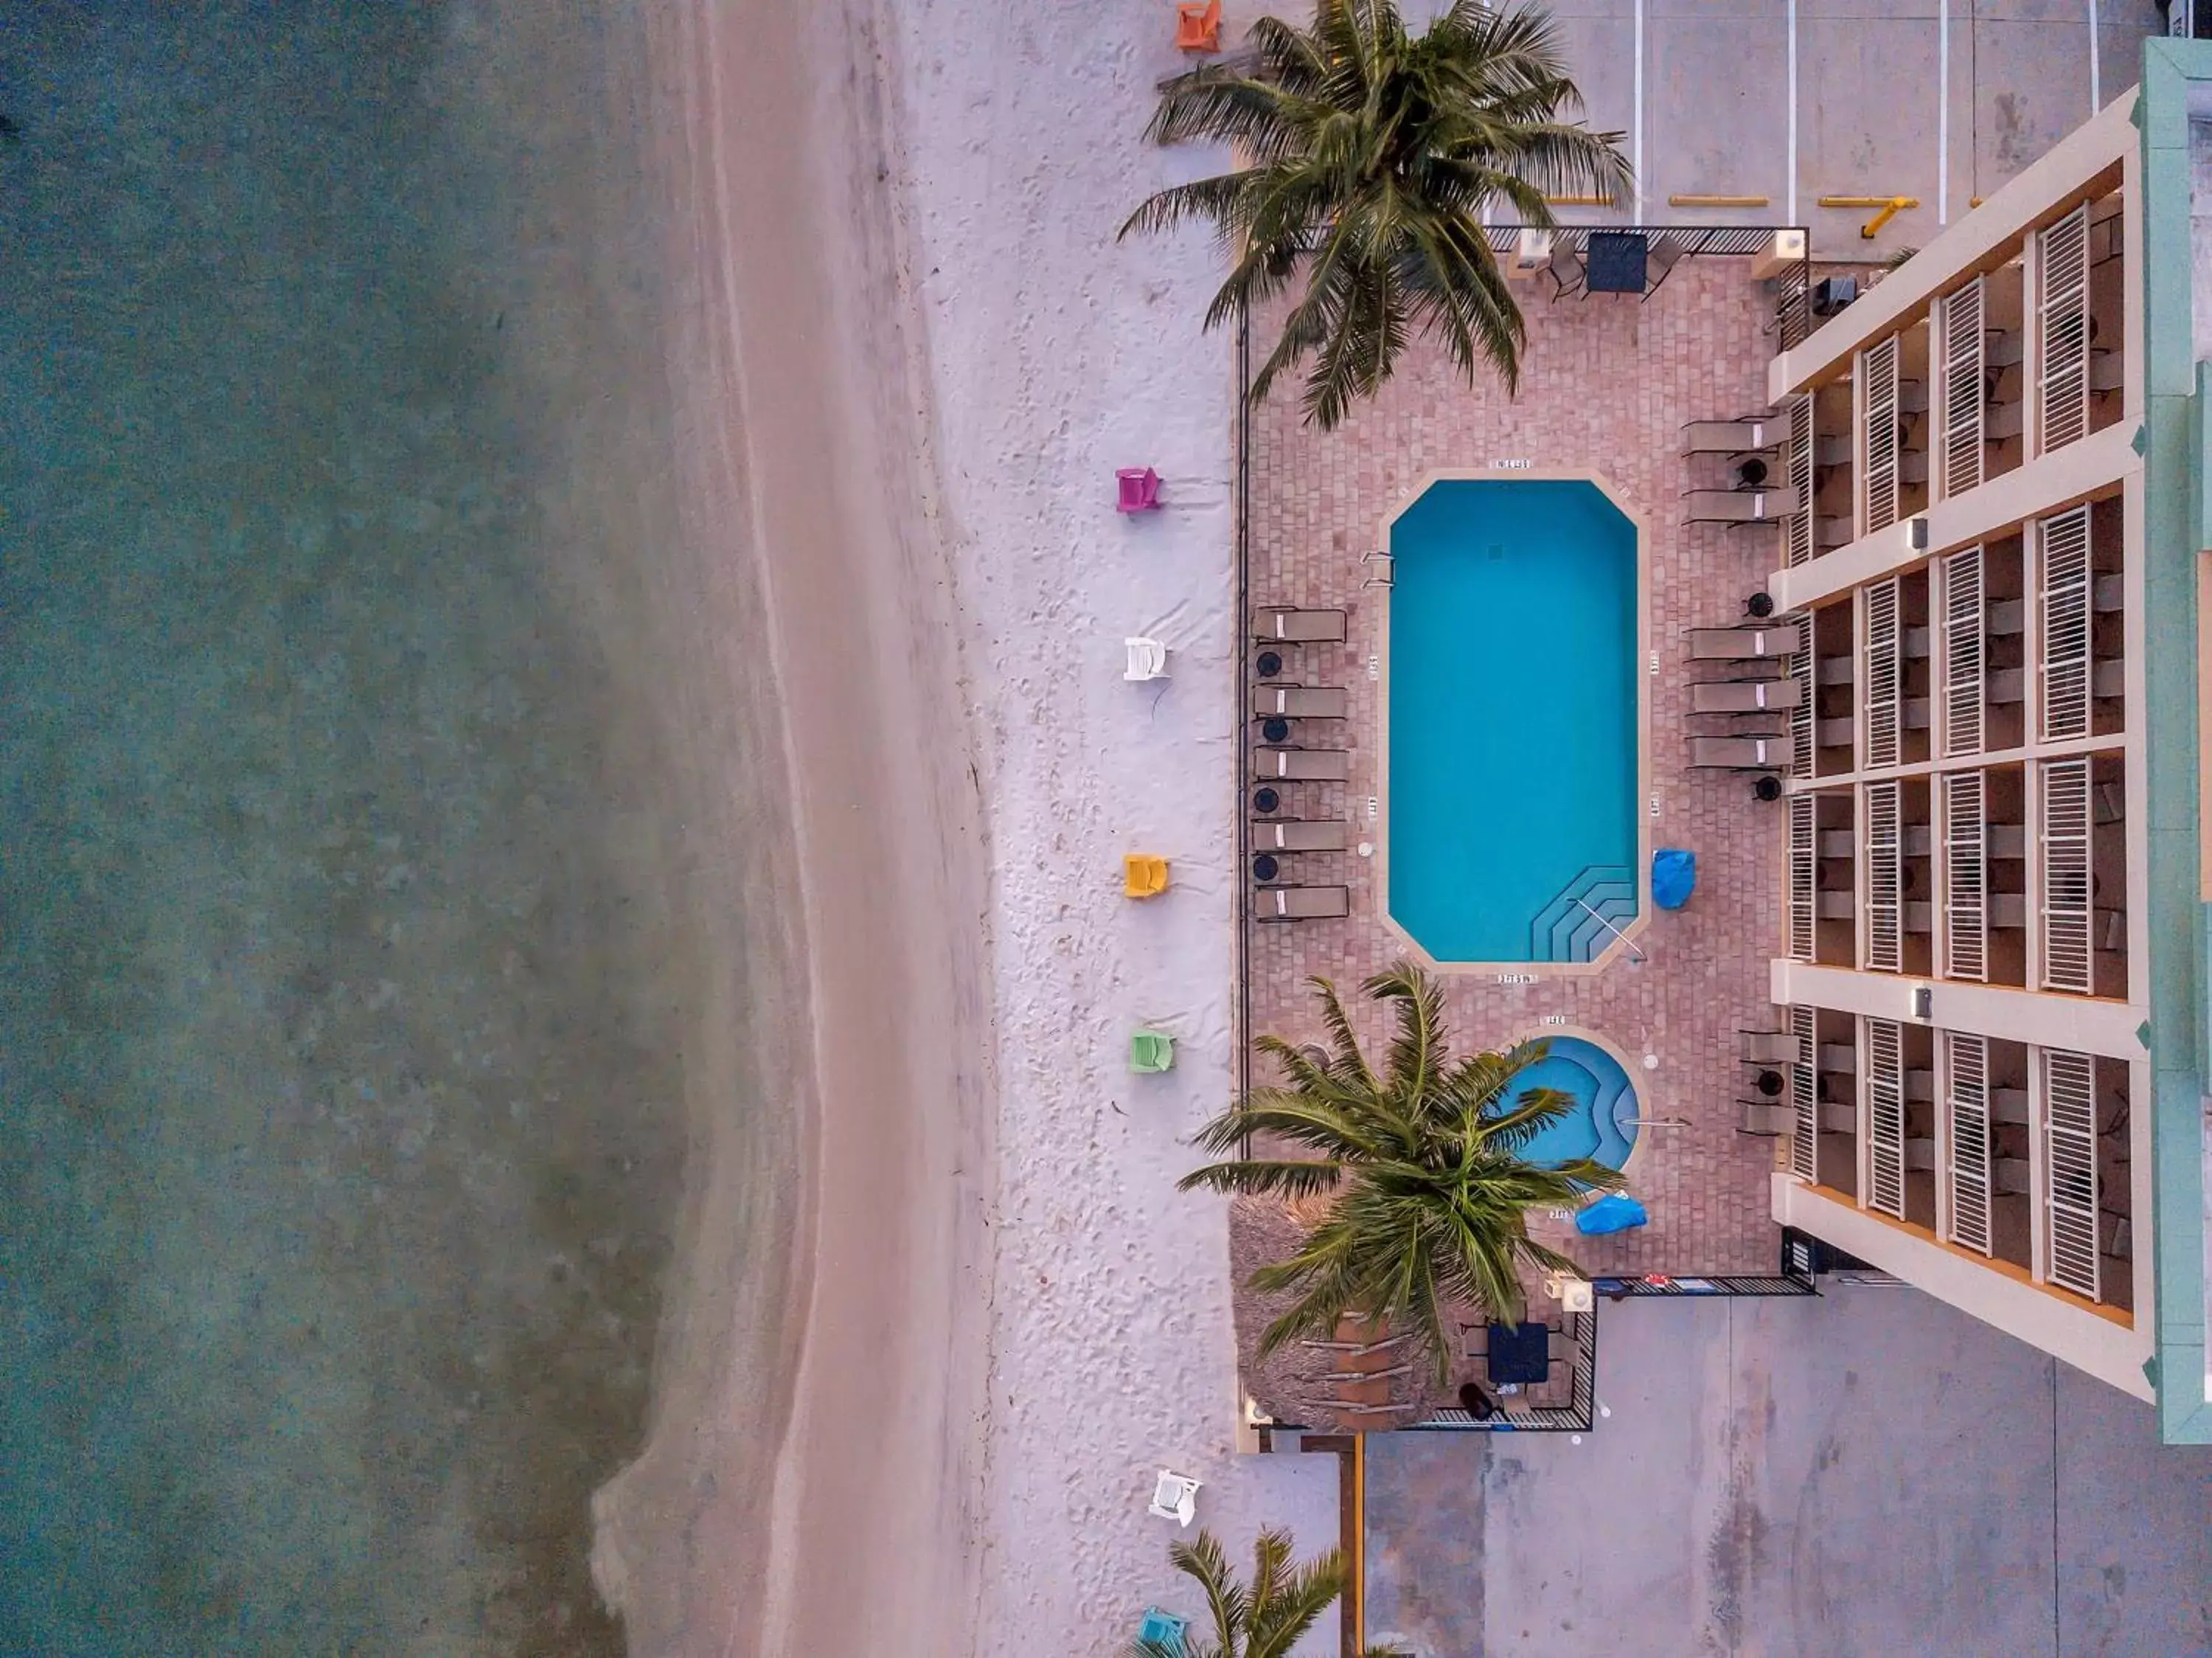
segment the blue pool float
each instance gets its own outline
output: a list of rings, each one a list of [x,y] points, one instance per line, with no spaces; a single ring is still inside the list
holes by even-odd
[[[1691,896],[1695,886],[1696,860],[1694,852],[1680,849],[1660,849],[1653,854],[1652,877],[1652,894],[1655,904],[1662,910],[1679,910]]]
[[[1647,1211],[1638,1201],[1624,1194],[1613,1193],[1601,1198],[1581,1210],[1575,1219],[1577,1231],[1586,1235],[1604,1235],[1647,1225]]]

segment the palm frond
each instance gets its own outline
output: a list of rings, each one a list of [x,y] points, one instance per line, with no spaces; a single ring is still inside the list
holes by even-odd
[[[1284,1582],[1269,1604],[1267,1618],[1261,1619],[1256,1605],[1245,1658],[1286,1658],[1323,1613],[1343,1593],[1347,1570],[1340,1551],[1333,1549],[1304,1564]],[[1281,1534],[1286,1553],[1289,1541],[1287,1534]]]
[[[1247,37],[1256,59],[1247,72],[1204,64],[1164,83],[1147,135],[1163,144],[1196,140],[1233,144],[1241,162],[1237,173],[1157,192],[1133,212],[1122,232],[1166,230],[1193,218],[1208,219],[1233,255],[1232,271],[1209,303],[1204,326],[1217,327],[1302,286],[1249,387],[1256,401],[1285,375],[1298,375],[1307,419],[1328,429],[1386,383],[1415,332],[1439,342],[1464,377],[1486,363],[1512,387],[1524,338],[1517,307],[1489,249],[1482,220],[1492,204],[1529,224],[1551,223],[1547,194],[1620,194],[1632,180],[1620,134],[1587,128],[1552,19],[1534,7],[1493,12],[1471,0],[1457,0],[1414,37],[1390,0],[1317,0],[1306,27],[1262,16]]]
[[[1181,1179],[1176,1185],[1179,1192],[1203,1189],[1230,1194],[1279,1196],[1294,1199],[1316,1195],[1334,1189],[1341,1177],[1338,1167],[1331,1163],[1297,1160],[1272,1161],[1241,1159],[1200,1167]]]
[[[1232,1654],[1245,1623],[1249,1602],[1249,1593],[1232,1574],[1220,1542],[1209,1532],[1202,1529],[1196,1539],[1188,1543],[1178,1541],[1170,1546],[1170,1564],[1199,1585],[1206,1600],[1217,1641],[1224,1654]]]

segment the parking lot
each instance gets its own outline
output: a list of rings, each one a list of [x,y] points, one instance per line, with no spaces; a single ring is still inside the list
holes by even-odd
[[[2152,0],[1565,0],[1552,8],[1594,125],[1622,132],[1638,168],[1641,197],[1612,213],[1565,209],[1561,216],[1587,221],[1804,223],[1813,228],[1815,258],[1844,258],[1921,246],[2137,79],[2142,36],[2161,26]],[[1873,210],[1819,204],[1834,196],[1911,199],[1869,243],[1857,235]],[[1728,205],[1701,206],[1669,199],[1695,196],[1749,198]]]

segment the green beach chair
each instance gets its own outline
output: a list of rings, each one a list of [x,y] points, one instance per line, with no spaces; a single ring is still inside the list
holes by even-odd
[[[1156,1074],[1171,1070],[1175,1062],[1173,1038],[1166,1033],[1149,1030],[1140,1030],[1133,1033],[1130,1039],[1129,1068],[1133,1073]]]

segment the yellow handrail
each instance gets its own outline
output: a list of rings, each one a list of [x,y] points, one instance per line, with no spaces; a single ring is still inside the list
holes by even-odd
[[[1704,208],[1761,208],[1770,204],[1770,198],[1764,195],[1671,194],[1668,198],[1669,206]]]
[[[1883,197],[1821,196],[1818,203],[1823,208],[1879,209],[1875,217],[1861,227],[1862,239],[1871,240],[1899,210],[1919,208],[1919,198],[1903,196]]]

